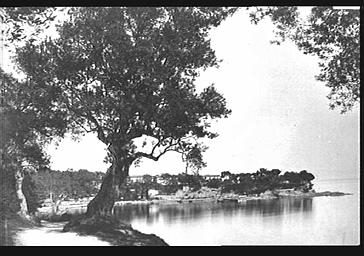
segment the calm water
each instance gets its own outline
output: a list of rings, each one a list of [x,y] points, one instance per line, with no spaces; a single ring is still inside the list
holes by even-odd
[[[117,207],[114,213],[126,222],[130,223],[136,229],[146,233],[153,233],[161,237],[170,245],[355,245],[359,243],[359,189],[357,180],[324,180],[315,182],[315,190],[320,191],[337,191],[353,193],[353,195],[337,197],[322,197],[298,199],[282,199],[249,201],[244,204],[196,203],[169,205],[129,205]]]

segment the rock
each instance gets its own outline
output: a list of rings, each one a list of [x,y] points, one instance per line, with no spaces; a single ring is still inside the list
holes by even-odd
[[[315,196],[339,196],[348,195],[352,195],[348,193],[339,192],[335,192],[325,191],[323,192],[317,192],[316,191]]]
[[[223,200],[222,198],[222,201],[219,202],[228,203],[238,203],[238,199],[232,198],[224,198]]]
[[[62,214],[59,218],[59,221],[67,221],[71,220],[72,216],[72,215],[68,213],[66,213]]]
[[[271,199],[278,198],[279,196],[279,194],[277,192],[268,190],[266,191],[265,192],[260,194],[260,197],[263,199]]]
[[[178,198],[182,198],[186,195],[185,194],[182,190],[178,190],[175,194],[176,197]]]

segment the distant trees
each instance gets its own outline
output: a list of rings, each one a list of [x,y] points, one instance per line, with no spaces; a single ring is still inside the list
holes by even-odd
[[[270,171],[264,168],[260,168],[253,176],[254,179],[256,184],[255,192],[257,193],[261,193],[265,191],[270,190],[277,188],[280,184],[279,176],[280,172],[281,171],[277,169],[273,169]]]
[[[121,187],[122,191],[121,196],[116,200],[138,200],[142,199],[149,200],[149,191],[152,189],[157,190],[159,194],[169,195],[173,194],[187,186],[192,191],[196,191],[203,187],[218,189],[223,193],[234,193],[244,195],[258,194],[277,189],[299,189],[306,192],[312,189],[312,185],[311,181],[316,177],[305,170],[298,172],[286,172],[282,175],[280,170],[276,169],[269,170],[261,167],[256,173],[233,173],[226,171],[222,172],[219,178],[206,178],[200,175],[181,173],[174,175],[166,173],[157,176],[145,175],[134,181],[130,179]],[[90,172],[84,169],[76,171],[70,169],[66,171],[56,171],[48,169],[44,169],[37,172],[30,173],[26,173],[23,182],[23,190],[25,195],[29,213],[34,213],[46,199],[53,199],[52,205],[54,206],[60,198],[65,199],[76,199],[95,196],[105,174],[100,172]],[[15,209],[18,205],[16,202],[17,199],[15,195],[5,195],[0,199]],[[8,181],[16,178],[8,172],[8,177],[1,176]]]
[[[312,188],[312,186],[311,181],[315,178],[313,174],[309,173],[305,170],[302,171],[298,173],[292,172],[287,172],[280,178],[283,182],[282,188],[291,188],[300,187],[304,186],[304,190],[308,190]]]
[[[188,187],[193,191],[195,191],[201,188],[202,184],[204,179],[199,175],[192,175],[184,173],[182,173],[177,175],[177,180],[180,187],[186,186]]]
[[[237,173],[237,174],[226,171],[222,172],[220,178],[207,179],[203,176],[199,175],[189,175],[185,173],[181,173],[176,175],[172,175],[167,173],[159,176],[151,176],[147,175],[142,180],[133,182],[129,181],[126,185],[126,194],[130,196],[124,197],[124,199],[136,199],[143,198],[147,199],[145,189],[154,189],[158,190],[160,194],[174,194],[179,190],[186,186],[194,192],[204,186],[209,188],[220,189],[222,193],[234,193],[246,195],[259,194],[269,191],[273,191],[277,189],[298,189],[306,192],[312,189],[312,185],[311,181],[315,178],[314,175],[304,170],[300,172],[286,172],[282,175],[280,169],[275,169],[269,170],[265,168],[261,168],[254,173]]]
[[[71,198],[75,199],[93,196],[98,192],[98,186],[101,182],[103,174],[100,173],[90,172],[84,169],[81,169],[77,171],[55,171],[47,169],[49,170],[40,171],[32,175],[32,179],[35,185],[35,189],[39,200],[44,200],[48,198],[52,197],[54,201],[62,195],[67,198]]]
[[[268,170],[264,168],[260,168],[257,172],[253,173],[245,173],[233,174],[229,172],[221,172],[222,182],[221,186],[222,192],[233,192],[241,194],[259,194],[269,190],[280,189],[285,189],[290,188],[301,189],[307,191],[311,189],[312,185],[311,181],[315,178],[313,175],[304,170],[298,173],[296,172],[287,172],[280,176],[281,171],[277,169]]]
[[[241,173],[236,176],[238,177],[237,179],[238,181],[234,188],[233,186],[233,191],[237,192],[239,194],[251,194],[257,186],[258,188],[259,186],[259,181],[252,179],[252,175],[249,173]],[[223,190],[226,190],[227,188],[228,187],[224,187]]]
[[[159,188],[162,194],[171,194],[177,192],[177,190],[181,188],[179,185],[178,180],[176,175],[172,175],[167,173],[165,173],[160,176],[161,177],[161,181],[160,182],[161,186]]]
[[[152,189],[156,189],[157,187],[156,177],[154,177],[150,175],[143,175],[142,179],[139,183],[138,181],[133,183],[131,186],[134,187],[134,192],[139,196],[144,199],[149,199],[149,190]]]
[[[193,191],[200,189],[206,182],[202,176],[198,175],[190,175],[185,173],[181,173],[176,175],[172,175],[167,173],[165,173],[158,176],[144,175],[141,180],[133,181],[135,182],[129,180],[126,184],[124,194],[127,195],[122,197],[125,199],[136,199],[141,198],[148,199],[148,190],[153,189],[158,190],[160,194],[173,194],[184,187],[188,187]]]
[[[217,188],[221,187],[221,183],[222,183],[221,179],[215,178],[211,179],[208,179],[204,184],[206,187],[211,188],[217,189]]]
[[[174,175],[166,173],[157,176],[145,175],[135,180],[128,179],[123,186],[121,195],[117,200],[132,200],[149,199],[149,191],[152,189],[159,191],[159,194],[171,195],[187,186],[192,191],[196,191],[203,187],[219,189],[224,193],[235,193],[245,195],[258,194],[277,189],[299,189],[305,192],[309,191],[312,187],[311,181],[316,177],[305,170],[298,172],[286,172],[282,175],[280,170],[276,169],[269,170],[261,167],[256,173],[233,173],[226,171],[221,173],[220,178],[216,178],[210,179],[200,175],[190,175],[185,173],[181,173]],[[71,170],[63,171],[54,171],[49,169],[27,175],[23,182],[26,187],[28,203],[30,211],[34,212],[41,202],[51,197],[55,201],[62,196],[69,199],[74,199],[95,196],[105,174],[97,172],[92,172],[82,169],[75,171]]]

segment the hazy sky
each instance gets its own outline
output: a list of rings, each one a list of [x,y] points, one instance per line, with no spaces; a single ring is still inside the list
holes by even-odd
[[[199,172],[203,174],[219,174],[223,171],[240,172],[254,172],[260,168],[278,168],[283,171],[299,171],[305,169],[312,173],[318,178],[328,178],[359,177],[359,107],[344,115],[337,110],[330,110],[328,106],[329,101],[326,97],[328,90],[323,83],[315,80],[314,76],[319,73],[316,57],[305,55],[296,48],[294,44],[288,42],[278,46],[269,43],[274,37],[271,24],[268,20],[257,25],[252,25],[243,9],[211,32],[212,47],[216,52],[217,57],[223,60],[219,68],[210,69],[200,75],[197,84],[199,89],[214,83],[217,89],[223,94],[232,113],[228,118],[219,120],[212,125],[213,129],[221,135],[215,139],[205,141],[209,148],[203,156],[208,166]],[[105,154],[104,145],[92,134],[88,134],[79,142],[74,142],[67,138],[62,141],[57,148],[50,146],[47,151],[51,156],[52,168],[60,170],[85,168],[91,171],[105,171],[107,166],[103,161]],[[157,162],[147,159],[143,160],[139,167],[131,167],[130,175],[170,173],[179,173],[185,169],[179,153],[168,153]]]

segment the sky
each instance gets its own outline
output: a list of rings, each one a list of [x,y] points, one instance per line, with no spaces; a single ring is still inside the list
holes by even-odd
[[[266,20],[256,25],[251,24],[245,11],[241,10],[223,22],[210,32],[211,44],[218,58],[222,60],[219,68],[211,68],[202,73],[196,82],[199,90],[213,83],[219,92],[223,94],[232,113],[228,118],[219,120],[213,123],[212,130],[218,133],[219,137],[204,141],[209,148],[203,155],[208,167],[201,170],[199,174],[219,174],[223,171],[237,172],[254,172],[260,168],[277,168],[283,171],[296,171],[307,170],[320,179],[339,178],[357,178],[359,174],[359,106],[346,114],[340,114],[340,110],[329,110],[329,101],[326,96],[330,90],[314,78],[319,72],[317,57],[302,54],[292,42],[286,42],[278,46],[270,44],[270,40],[274,40],[273,27],[270,21]],[[72,141],[68,136],[57,145],[48,146],[47,151],[51,157],[51,168],[58,170],[65,170],[69,168],[76,170],[83,168],[92,171],[106,171],[108,165],[103,162],[106,153],[104,145],[92,134],[87,134],[78,142]],[[176,174],[184,171],[185,166],[179,153],[168,152],[157,162],[145,158],[139,166],[132,166],[129,174],[134,175],[170,173]]]

